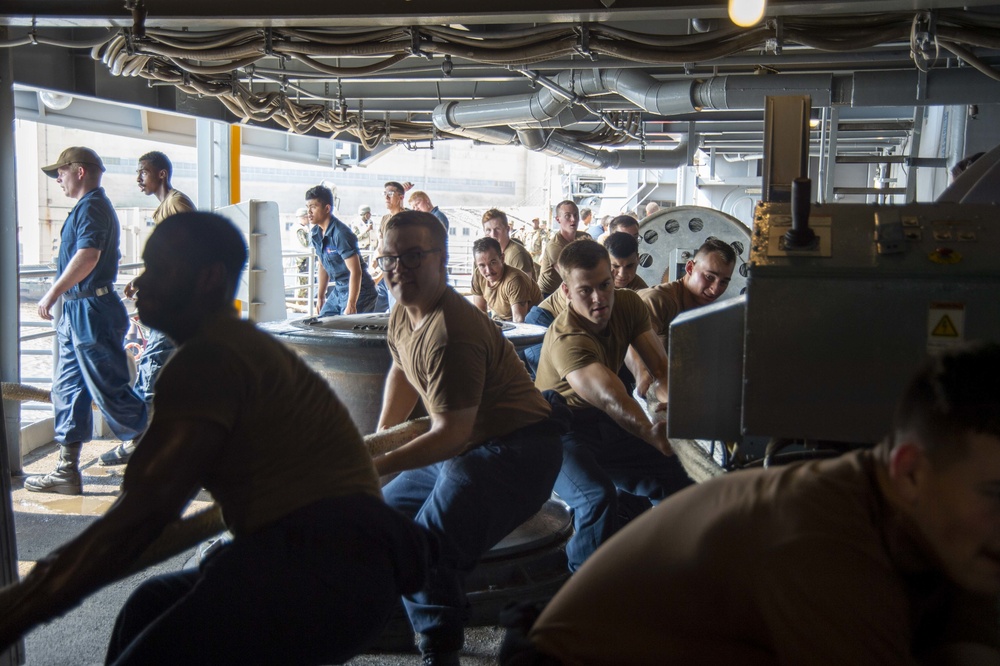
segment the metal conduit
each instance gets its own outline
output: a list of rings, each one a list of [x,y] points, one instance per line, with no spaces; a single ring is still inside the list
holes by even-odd
[[[739,75],[715,77],[704,81],[658,81],[647,73],[621,68],[610,70],[591,70],[561,73],[548,85],[529,95],[444,103],[433,112],[433,124],[441,131],[494,143],[510,143],[514,138],[512,126],[518,127],[516,137],[525,147],[592,168],[615,168],[668,167],[683,164],[686,159],[686,147],[669,151],[605,151],[583,145],[564,135],[536,128],[543,127],[564,127],[578,116],[567,112],[557,123],[552,121],[571,107],[576,95],[588,96],[600,94],[617,93],[648,112],[666,116],[686,114],[696,110],[762,109],[768,95],[808,95],[817,107],[886,105],[891,106],[925,105],[933,102],[927,93],[919,100],[917,75],[911,72],[858,73],[853,75],[818,74],[749,76]],[[982,86],[976,86],[978,74],[964,69],[934,71],[934,98],[939,100],[946,90],[951,103],[962,103],[974,89],[982,102]],[[497,134],[482,135],[483,130],[497,131],[502,124],[508,126]],[[469,136],[468,129],[478,129],[479,136]]]
[[[523,147],[584,166],[595,169],[612,168],[618,169],[647,168],[674,168],[685,164],[687,159],[687,144],[683,142],[675,148],[667,150],[612,150],[596,149],[572,140],[560,134],[539,129],[523,129],[517,131],[517,137]]]

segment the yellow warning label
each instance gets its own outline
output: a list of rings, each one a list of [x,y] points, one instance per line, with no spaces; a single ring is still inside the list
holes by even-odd
[[[951,319],[948,315],[944,315],[932,330],[931,333],[932,336],[947,337],[959,337],[959,333]]]
[[[939,351],[963,343],[965,339],[965,304],[960,302],[931,302],[928,310],[927,325],[927,345],[929,351]]]

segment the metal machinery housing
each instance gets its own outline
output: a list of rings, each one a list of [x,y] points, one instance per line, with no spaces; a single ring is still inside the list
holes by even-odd
[[[789,249],[784,241],[791,222],[789,203],[764,203],[756,211],[745,296],[683,314],[674,321],[670,336],[671,382],[668,433],[676,437],[732,441],[748,436],[861,444],[876,443],[887,433],[895,402],[909,376],[929,353],[974,340],[1000,340],[1000,267],[995,260],[1000,234],[995,205],[914,204],[904,206],[814,205],[808,218],[817,240],[807,249]]]

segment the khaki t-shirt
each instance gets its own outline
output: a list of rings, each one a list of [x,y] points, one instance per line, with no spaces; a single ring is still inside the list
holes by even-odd
[[[538,307],[547,311],[554,317],[556,317],[568,308],[568,302],[560,287],[555,290],[551,295],[542,300]]]
[[[397,306],[391,311],[388,336],[389,348],[395,364],[402,369],[409,383],[416,389],[429,413],[436,414],[479,406],[468,449],[547,418],[551,410],[550,405],[534,386],[512,344],[504,338],[498,325],[449,286],[433,310],[417,330],[413,329],[404,307]]]
[[[369,454],[348,412],[323,378],[310,369],[296,354],[252,324],[227,314],[210,319],[196,337],[182,344],[164,366],[156,382],[155,409],[151,427],[190,420],[219,424],[227,433],[221,452],[199,478],[202,484],[221,505],[227,526],[237,535],[249,534],[317,500],[359,493],[380,497],[379,482]]]
[[[553,293],[562,282],[562,278],[558,271],[557,266],[558,259],[563,249],[569,242],[558,232],[553,234],[545,249],[540,263],[541,267],[538,279],[538,285],[543,295]],[[591,239],[590,235],[585,232],[577,231],[574,240]]]
[[[388,221],[393,217],[393,213],[387,213],[382,216],[380,221],[379,228],[379,238],[384,238]]]
[[[616,289],[612,314],[606,329],[601,334],[592,334],[586,330],[581,317],[570,307],[557,317],[545,334],[535,384],[539,390],[554,389],[563,395],[570,407],[585,407],[590,405],[572,389],[565,377],[570,373],[594,363],[600,363],[617,374],[622,365],[629,345],[641,334],[650,328],[649,312],[635,292],[624,289]]]
[[[512,266],[527,274],[532,281],[536,281],[537,277],[535,274],[534,263],[530,254],[520,243],[512,238],[504,251],[504,263],[508,266]]]
[[[509,266],[505,266],[503,276],[498,284],[491,287],[486,279],[476,270],[472,286],[472,294],[481,296],[486,300],[488,308],[496,318],[510,322],[513,318],[512,303],[527,303],[528,307],[536,305],[541,301],[541,294],[537,286],[528,275],[516,268]]]
[[[154,224],[158,224],[168,217],[175,214],[185,212],[191,212],[196,210],[195,206],[188,196],[176,189],[171,189],[163,200],[159,204],[152,216]]]
[[[877,462],[870,451],[855,451],[835,459],[728,474],[683,490],[628,524],[594,554],[549,603],[531,629],[530,638],[537,648],[567,664],[704,664],[844,666],[914,665],[934,647],[960,640],[1000,646],[996,598],[980,597],[961,591],[935,568],[915,527],[882,497],[876,473]],[[750,573],[733,564],[734,557],[750,565]]]
[[[653,329],[663,344],[664,350],[668,350],[670,324],[676,316],[683,312],[697,307],[697,305],[684,285],[682,278],[672,282],[660,284],[637,292],[650,311]]]
[[[647,283],[637,274],[630,282],[625,288],[633,291],[637,291],[641,289],[647,289],[648,287]]]

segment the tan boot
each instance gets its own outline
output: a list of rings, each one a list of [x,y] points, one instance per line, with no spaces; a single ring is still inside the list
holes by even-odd
[[[55,471],[45,475],[28,476],[24,482],[24,489],[34,492],[43,492],[70,495],[79,495],[83,494],[82,483],[82,478],[79,468],[79,461],[82,445],[80,443],[60,446],[60,460]]]

